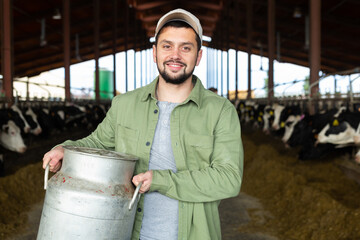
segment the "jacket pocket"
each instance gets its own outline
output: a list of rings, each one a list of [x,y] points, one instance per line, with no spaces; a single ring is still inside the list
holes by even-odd
[[[126,153],[136,155],[137,151],[137,147],[139,136],[139,130],[137,130],[126,127],[119,125],[117,125],[116,134],[116,151],[123,152],[121,153]]]
[[[214,138],[213,136],[205,135],[188,134],[185,140],[186,147],[187,149],[187,153],[188,165],[190,169],[199,169],[210,166],[211,160],[211,155],[213,151]]]

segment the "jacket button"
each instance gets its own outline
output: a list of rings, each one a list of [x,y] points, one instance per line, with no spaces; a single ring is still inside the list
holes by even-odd
[[[154,111],[155,114],[159,112],[158,111],[156,108]]]
[[[140,212],[143,210],[140,208],[138,208],[137,211]]]
[[[146,146],[149,146],[150,144],[150,142],[146,142]]]

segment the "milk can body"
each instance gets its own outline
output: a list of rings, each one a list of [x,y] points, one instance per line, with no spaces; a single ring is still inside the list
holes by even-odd
[[[45,199],[38,233],[37,240],[84,239],[88,240],[111,239],[130,239],[134,222],[136,207],[128,208],[132,199],[136,199],[135,207],[138,199],[134,195],[134,188],[131,181],[137,159],[133,156],[105,150],[75,147],[65,146],[64,156],[61,170],[54,175],[47,183]]]

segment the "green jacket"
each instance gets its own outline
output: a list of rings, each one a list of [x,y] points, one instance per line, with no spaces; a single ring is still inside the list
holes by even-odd
[[[192,79],[195,85],[186,101],[176,106],[171,115],[171,142],[178,173],[174,173],[170,170],[154,170],[150,192],[156,191],[179,201],[179,214],[178,239],[221,239],[221,233],[218,206],[221,199],[237,196],[240,190],[243,172],[243,152],[240,125],[237,113],[234,107],[228,100],[205,89],[199,79],[195,75]],[[135,174],[148,170],[150,151],[158,119],[158,108],[156,104],[155,91],[158,79],[157,77],[153,82],[146,86],[115,97],[105,119],[92,134],[85,138],[77,141],[67,141],[62,145],[73,145],[107,149],[135,155],[139,157],[135,170]],[[132,239],[139,239],[142,217],[143,197],[141,197],[136,214]]]

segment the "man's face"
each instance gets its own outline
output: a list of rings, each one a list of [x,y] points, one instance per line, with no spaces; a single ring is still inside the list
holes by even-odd
[[[156,46],[153,46],[153,55],[154,61],[157,65],[160,76],[162,78],[168,83],[177,84],[181,84],[191,78],[194,69],[200,62],[203,50],[197,51],[196,34],[192,28],[183,28],[167,27],[163,29],[158,37],[158,42]]]

